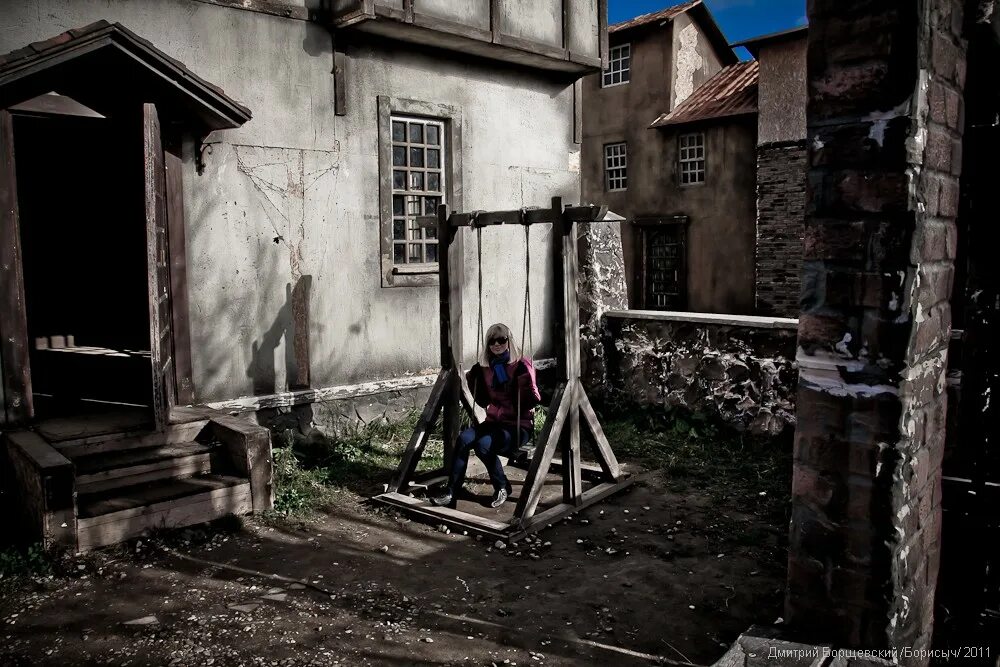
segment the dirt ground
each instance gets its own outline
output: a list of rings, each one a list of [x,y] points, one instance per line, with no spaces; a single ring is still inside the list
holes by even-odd
[[[5,592],[0,604],[0,665],[417,665],[575,665],[712,664],[750,624],[773,624],[781,612],[785,566],[783,543],[786,526],[775,526],[696,490],[675,493],[657,475],[638,473],[638,485],[505,550],[483,540],[410,521],[389,510],[378,510],[348,491],[314,522],[291,524],[248,518],[239,525],[175,531],[71,560],[60,575]]]

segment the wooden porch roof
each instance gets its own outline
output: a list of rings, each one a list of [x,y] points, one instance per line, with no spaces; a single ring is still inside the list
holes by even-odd
[[[112,116],[120,109],[141,107],[142,102],[155,102],[165,120],[193,123],[206,131],[239,127],[251,118],[251,111],[225,94],[223,90],[195,74],[184,65],[120,24],[101,20],[0,56],[0,108],[6,108],[51,91],[68,96],[107,116]]]

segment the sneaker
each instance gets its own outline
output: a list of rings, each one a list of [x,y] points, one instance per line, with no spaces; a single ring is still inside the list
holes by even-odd
[[[446,506],[451,504],[453,500],[453,495],[451,491],[446,488],[441,494],[430,498],[431,505],[440,506]]]
[[[508,493],[505,487],[496,491],[493,497],[491,504],[491,508],[497,508],[504,504],[508,497]]]

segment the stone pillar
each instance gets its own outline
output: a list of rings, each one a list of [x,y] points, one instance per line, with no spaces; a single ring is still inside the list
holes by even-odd
[[[620,222],[599,222],[579,225],[578,245],[580,274],[579,297],[581,332],[581,380],[591,397],[604,396],[607,380],[605,364],[602,317],[609,310],[623,310],[628,308],[627,291]]]
[[[809,197],[805,230],[798,360],[800,366],[786,619],[799,635],[845,646],[897,649],[901,663],[927,662],[906,657],[905,651],[930,647],[939,552],[941,467],[946,411],[945,383],[961,154],[961,111],[965,72],[965,45],[961,35],[963,12],[960,0],[810,0],[808,141],[810,146]]]
[[[804,141],[763,144],[757,148],[757,195],[758,209],[756,251],[756,314],[794,318],[798,316],[799,306],[803,227],[807,197],[806,188],[808,165],[808,151]]]

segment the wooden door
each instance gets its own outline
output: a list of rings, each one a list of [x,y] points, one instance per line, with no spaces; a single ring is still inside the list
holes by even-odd
[[[33,417],[33,408],[22,266],[14,148],[13,119],[9,111],[0,109],[0,377],[0,425],[26,422]]]
[[[171,297],[165,167],[160,123],[155,105],[147,102],[143,110],[146,227],[151,359],[153,389],[152,396],[155,424],[158,430],[164,428],[168,422],[171,409],[176,404],[174,373]]]
[[[684,230],[683,224],[673,224],[657,227],[648,227],[644,229],[644,305],[646,309],[667,310],[682,310],[685,306],[685,290],[686,276]]]

